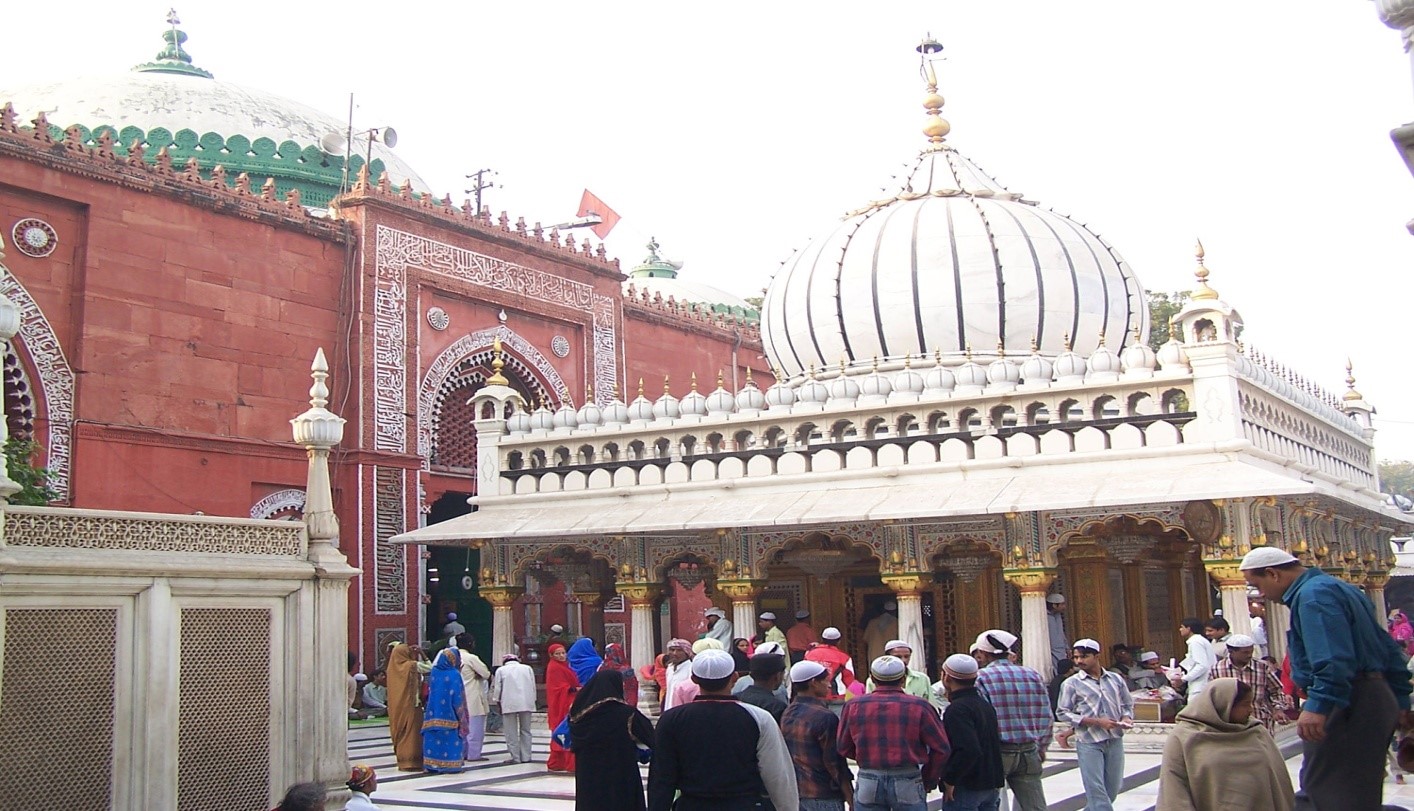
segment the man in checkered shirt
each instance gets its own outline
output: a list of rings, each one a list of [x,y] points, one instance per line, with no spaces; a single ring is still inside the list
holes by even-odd
[[[1227,656],[1219,660],[1212,670],[1213,678],[1232,677],[1253,688],[1252,718],[1263,723],[1269,731],[1274,733],[1277,722],[1291,706],[1290,697],[1285,694],[1275,668],[1255,656],[1255,640],[1249,635],[1233,634],[1226,641]]]
[[[1042,763],[1052,738],[1053,720],[1047,685],[1038,672],[1011,662],[1008,657],[1017,641],[1016,635],[994,628],[979,635],[974,644],[975,655],[984,663],[977,677],[978,690],[995,708],[1001,737],[1003,770],[1019,811],[1045,811],[1047,805],[1042,786]]]

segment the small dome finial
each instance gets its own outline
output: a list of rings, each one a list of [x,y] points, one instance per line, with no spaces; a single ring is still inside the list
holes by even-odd
[[[501,340],[499,336],[493,338],[493,354],[492,365],[493,373],[486,381],[487,385],[507,386],[509,382],[502,373],[505,363],[502,356],[503,352]]]
[[[915,49],[920,55],[920,73],[925,82],[926,91],[923,103],[928,119],[923,128],[923,132],[934,149],[940,149],[950,131],[950,123],[942,117],[940,111],[944,104],[944,98],[937,92],[938,82],[930,57],[942,51],[943,46],[928,34]]]
[[[1348,402],[1362,400],[1364,399],[1362,394],[1356,390],[1355,385],[1356,381],[1353,372],[1353,362],[1347,357],[1346,369],[1347,375],[1345,379],[1348,390],[1343,394],[1343,399]]]
[[[1197,265],[1195,276],[1199,284],[1192,293],[1191,298],[1195,300],[1217,300],[1220,294],[1208,285],[1207,280],[1210,272],[1204,264],[1205,252],[1200,239],[1196,242],[1195,254]]]
[[[213,74],[192,64],[192,58],[181,46],[187,39],[187,35],[177,27],[181,22],[174,8],[169,10],[166,20],[170,28],[161,35],[167,45],[155,56],[155,61],[141,64],[132,68],[136,72],[147,72],[170,73],[199,76],[210,79],[214,78]]]
[[[698,386],[697,380],[697,376],[695,372],[691,373],[690,386],[690,390],[693,392],[697,392]]]
[[[644,380],[641,376],[638,380],[638,397],[644,397]]]

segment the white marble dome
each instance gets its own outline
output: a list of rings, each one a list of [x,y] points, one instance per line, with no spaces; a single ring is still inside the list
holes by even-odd
[[[248,163],[259,163],[263,152],[281,148],[282,157],[290,159],[281,146],[291,141],[308,155],[318,152],[323,138],[331,133],[344,136],[349,122],[296,101],[263,90],[215,80],[210,73],[196,66],[180,46],[187,39],[184,33],[171,28],[162,35],[168,46],[157,58],[125,72],[54,80],[0,90],[0,103],[11,102],[20,121],[27,123],[43,110],[50,124],[65,128],[78,124],[92,131],[107,124],[117,132],[121,147],[130,145],[124,131],[142,131],[151,143],[154,131],[164,131],[181,145],[188,136],[192,147],[211,133],[225,140],[239,135],[248,145],[267,138],[272,147],[257,147],[252,158],[227,155],[213,162],[224,162],[233,173]],[[372,144],[371,158],[381,161],[395,187],[408,179],[416,192],[431,191],[414,170],[379,140]],[[348,151],[362,158],[367,152],[368,142],[356,136]],[[264,178],[253,167],[250,174],[257,186]]]
[[[1086,356],[1098,346],[1100,334],[1148,336],[1146,293],[1128,265],[1105,241],[1082,225],[1010,192],[947,144],[937,144],[919,155],[900,193],[853,212],[793,256],[771,282],[762,310],[762,335],[768,358],[788,376],[798,375],[812,363],[825,367],[847,357],[852,369],[867,370],[872,358],[962,352],[968,347],[1004,347],[1010,352],[1025,353],[1035,338],[1042,353],[1051,357],[1064,351],[1067,336],[1074,336],[1075,349]]]

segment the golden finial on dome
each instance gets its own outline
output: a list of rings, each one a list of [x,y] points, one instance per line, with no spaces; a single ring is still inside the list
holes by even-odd
[[[586,387],[585,400],[583,401],[587,404],[594,401],[594,392],[592,384],[587,384]]]
[[[721,369],[718,370],[717,380],[718,388],[721,389],[724,387],[724,380],[723,373]]]
[[[665,374],[663,384],[663,394],[666,395],[670,394],[670,376],[666,375]]]
[[[690,387],[690,391],[695,393],[698,389],[697,376],[694,371],[691,375]]]
[[[503,351],[500,336],[493,338],[493,356],[492,363],[493,373],[486,381],[486,385],[506,386],[509,382],[502,372],[505,363],[502,356]]]
[[[911,369],[911,354],[907,354],[909,355],[905,355],[904,362],[904,369]]]
[[[1104,329],[1099,332],[1099,346],[1104,348],[1106,341],[1106,333]]]
[[[928,119],[923,128],[923,132],[935,149],[940,149],[950,131],[950,123],[940,115],[940,111],[944,104],[944,99],[937,91],[939,82],[929,57],[943,50],[943,46],[928,34],[915,49],[920,55],[920,73],[926,84],[926,91],[923,103]]]
[[[748,365],[745,370],[745,380],[747,384],[754,385],[752,374],[752,368]]]
[[[1005,346],[1004,341],[999,340],[997,346],[997,353],[1000,359],[1001,358],[1005,357]]]
[[[877,374],[878,370],[879,360],[877,355],[874,355],[872,359],[872,372]]]
[[[965,350],[964,352],[965,358],[969,363],[972,359],[972,348],[970,342],[965,345]]]
[[[1347,375],[1345,379],[1348,391],[1344,393],[1343,398],[1347,402],[1363,400],[1363,395],[1355,389],[1355,378],[1353,374],[1353,362],[1347,357],[1346,369]]]
[[[1192,300],[1217,300],[1220,294],[1208,285],[1207,280],[1210,272],[1204,264],[1205,252],[1200,239],[1196,244],[1195,255],[1197,262],[1195,273],[1199,286],[1191,293]]]
[[[845,372],[847,367],[847,357],[842,355],[840,360],[839,367],[840,373],[842,376]]]
[[[940,347],[935,347],[934,355],[935,361],[935,365],[940,366],[942,365],[942,355]]]
[[[1032,352],[1035,353],[1039,352],[1039,345],[1038,336],[1033,334],[1030,341],[1030,347]]]
[[[1071,351],[1073,348],[1073,344],[1069,333],[1063,333],[1063,345],[1066,351]]]
[[[816,364],[812,361],[809,367],[809,376],[812,380],[815,379],[817,374],[816,369]]]

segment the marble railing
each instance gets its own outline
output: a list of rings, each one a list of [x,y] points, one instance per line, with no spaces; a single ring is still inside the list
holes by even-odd
[[[296,522],[39,507],[5,506],[4,546],[55,549],[80,549],[180,553],[255,555],[304,558],[307,544],[305,523]]]
[[[874,468],[1009,457],[1058,455],[1183,444],[1183,428],[1191,419],[1192,380],[1186,369],[1179,373],[1067,383],[962,387],[907,396],[855,394],[794,405],[632,421],[626,424],[564,426],[505,434],[498,442],[502,494],[586,490],[693,481]]]

